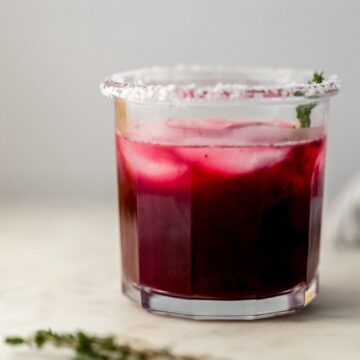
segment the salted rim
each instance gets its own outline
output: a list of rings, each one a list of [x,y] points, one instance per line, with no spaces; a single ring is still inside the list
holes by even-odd
[[[114,74],[104,80],[100,87],[102,93],[106,96],[112,98],[120,98],[128,101],[141,102],[168,102],[220,101],[227,100],[292,98],[319,98],[334,95],[339,91],[340,81],[337,75],[332,75],[321,83],[307,83],[313,76],[314,70],[299,70],[283,68],[270,68],[230,66],[177,65],[173,67],[155,67],[145,68]],[[242,77],[255,84],[247,84],[243,81],[232,81],[233,77]],[[198,84],[205,81],[212,81],[212,85],[204,85]],[[215,81],[220,78],[224,81]]]

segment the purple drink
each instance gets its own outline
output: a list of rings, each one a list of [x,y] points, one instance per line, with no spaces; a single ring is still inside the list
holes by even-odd
[[[289,292],[299,286],[308,286],[316,275],[319,257],[319,250],[325,137],[321,128],[293,130],[287,123],[239,123],[222,120],[201,121],[154,123],[143,124],[130,132],[131,140],[118,134],[117,139],[119,175],[122,251],[124,280],[139,288],[146,287],[153,292],[188,298],[224,300],[236,300],[268,298]],[[154,132],[162,138],[162,143],[145,142]]]
[[[135,70],[112,75],[101,86],[102,92],[115,100],[115,108],[123,279],[123,293],[149,312],[195,319],[254,319],[294,312],[307,306],[317,295],[326,136],[326,129],[330,97],[338,92],[339,82],[336,76],[325,78],[323,73],[306,70],[183,65],[172,67],[158,67]]]

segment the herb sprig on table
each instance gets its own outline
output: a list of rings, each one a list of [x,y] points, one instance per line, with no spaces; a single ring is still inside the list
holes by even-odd
[[[65,348],[73,350],[74,354],[73,360],[150,360],[206,360],[202,357],[184,356],[172,354],[168,349],[162,349],[138,348],[125,343],[119,344],[113,336],[103,337],[91,335],[81,331],[70,333],[58,333],[50,330],[39,330],[29,337],[14,336],[5,338],[5,344],[16,346],[25,345],[40,349],[47,345],[51,345],[58,348]]]
[[[300,105],[296,107],[297,118],[299,122],[299,127],[302,128],[309,128],[311,125],[311,113],[313,109],[316,105],[316,103],[310,103],[308,104]],[[315,72],[311,81],[307,82],[310,84],[315,83],[322,83],[324,80],[324,75],[323,71],[319,72]],[[301,96],[304,94],[300,91],[294,93],[295,96]]]

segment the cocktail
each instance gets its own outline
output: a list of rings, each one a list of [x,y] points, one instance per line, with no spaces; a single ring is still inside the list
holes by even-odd
[[[279,69],[258,69],[230,67],[179,66],[171,68],[150,68],[112,76],[101,85],[103,93],[114,98],[116,113],[116,147],[117,151],[123,282],[123,293],[151,312],[200,319],[252,319],[293,312],[304,307],[315,297],[318,290],[318,276],[327,116],[330,96],[339,90],[336,76],[324,80],[322,73]]]

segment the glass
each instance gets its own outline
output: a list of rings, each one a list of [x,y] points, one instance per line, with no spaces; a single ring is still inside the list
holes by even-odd
[[[115,100],[120,219],[122,259],[123,293],[150,312],[196,319],[253,319],[294,312],[306,306],[317,294],[326,135],[329,99],[339,89],[336,76],[318,83],[309,83],[313,75],[311,71],[225,67],[180,66],[171,68],[150,68],[114,75],[101,85],[103,93]]]

